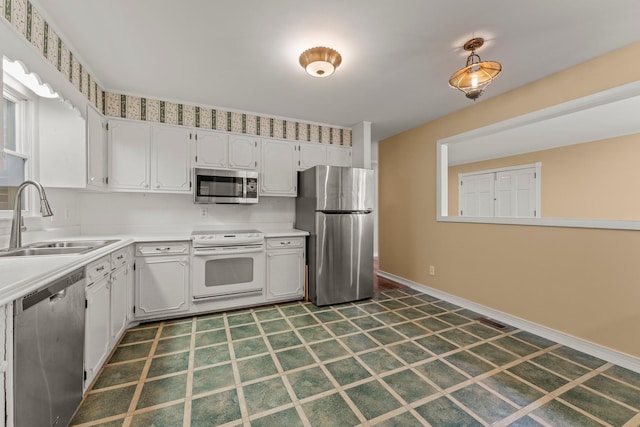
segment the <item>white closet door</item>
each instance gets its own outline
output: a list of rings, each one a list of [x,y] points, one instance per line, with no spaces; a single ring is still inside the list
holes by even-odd
[[[525,168],[501,172],[496,173],[495,190],[496,205],[495,212],[496,217],[536,217],[536,168]]]
[[[460,208],[460,216],[483,217],[490,217],[494,216],[494,185],[495,173],[487,173],[481,174],[466,176],[460,178],[459,204]]]

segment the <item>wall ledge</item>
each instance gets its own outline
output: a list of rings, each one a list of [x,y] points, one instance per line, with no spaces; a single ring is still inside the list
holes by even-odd
[[[615,364],[640,374],[640,359],[632,356],[582,339],[508,314],[473,302],[468,300],[398,276],[382,271],[378,271],[378,276],[397,282],[418,291],[423,292],[473,311],[483,315],[558,343]]]

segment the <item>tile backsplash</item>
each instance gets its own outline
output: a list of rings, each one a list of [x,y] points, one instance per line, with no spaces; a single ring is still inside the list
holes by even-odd
[[[144,98],[118,93],[107,92],[99,86],[93,77],[29,0],[0,0],[0,13],[22,37],[26,38],[40,53],[43,57],[56,67],[59,72],[100,111],[107,116],[210,129],[261,136],[338,145],[351,146],[351,129],[334,126],[320,125],[254,114],[216,109],[209,107],[171,102],[158,99]]]

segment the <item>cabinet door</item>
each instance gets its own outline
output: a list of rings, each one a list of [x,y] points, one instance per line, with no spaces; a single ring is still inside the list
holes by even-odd
[[[276,300],[300,298],[304,296],[304,250],[274,250],[267,252],[267,275],[266,296],[267,300]]]
[[[258,165],[257,158],[258,154],[258,139],[253,137],[234,135],[229,136],[229,167],[237,169],[257,169]]]
[[[261,144],[261,164],[260,191],[260,196],[297,196],[297,182],[296,178],[297,168],[297,145],[288,141],[270,140],[264,139]]]
[[[85,330],[85,363],[86,379],[84,385],[85,389],[89,386],[100,369],[110,351],[110,300],[109,277],[106,277],[87,288],[86,293]]]
[[[196,142],[196,166],[211,167],[228,168],[229,164],[228,160],[229,154],[229,135],[225,133],[210,131],[198,131],[195,136]]]
[[[136,317],[148,317],[170,313],[186,311],[189,307],[188,300],[188,257],[151,257],[149,258],[137,258],[136,263]]]
[[[101,114],[91,107],[87,107],[87,114],[87,187],[93,189],[102,190],[106,188],[107,182],[107,130],[106,121]]]
[[[327,146],[320,143],[299,143],[298,162],[298,170],[305,170],[314,166],[327,164]]]
[[[128,294],[129,290],[128,285],[128,278],[130,274],[128,265],[122,266],[111,274],[110,295],[110,339],[112,348],[115,345],[126,327],[128,319],[127,320],[129,301]]]
[[[150,158],[151,136],[151,125],[143,122],[134,122],[118,120],[109,120],[109,188],[116,190],[142,191],[150,189]]]
[[[190,134],[188,130],[184,128],[164,125],[155,125],[153,129],[152,151],[151,156],[152,162],[151,166],[152,186],[152,191],[179,192],[189,192],[191,188],[190,183]]]
[[[352,167],[351,147],[331,146],[327,146],[327,164],[331,166],[339,166]]]

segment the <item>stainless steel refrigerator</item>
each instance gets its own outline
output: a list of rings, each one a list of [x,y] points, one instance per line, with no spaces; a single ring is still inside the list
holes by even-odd
[[[307,255],[309,271],[309,296],[312,302],[319,306],[353,301],[371,297],[373,293],[373,240],[374,226],[373,207],[374,203],[373,184],[373,171],[366,169],[330,166],[317,166],[298,173],[298,196],[296,200],[296,214],[295,227],[309,232]]]

